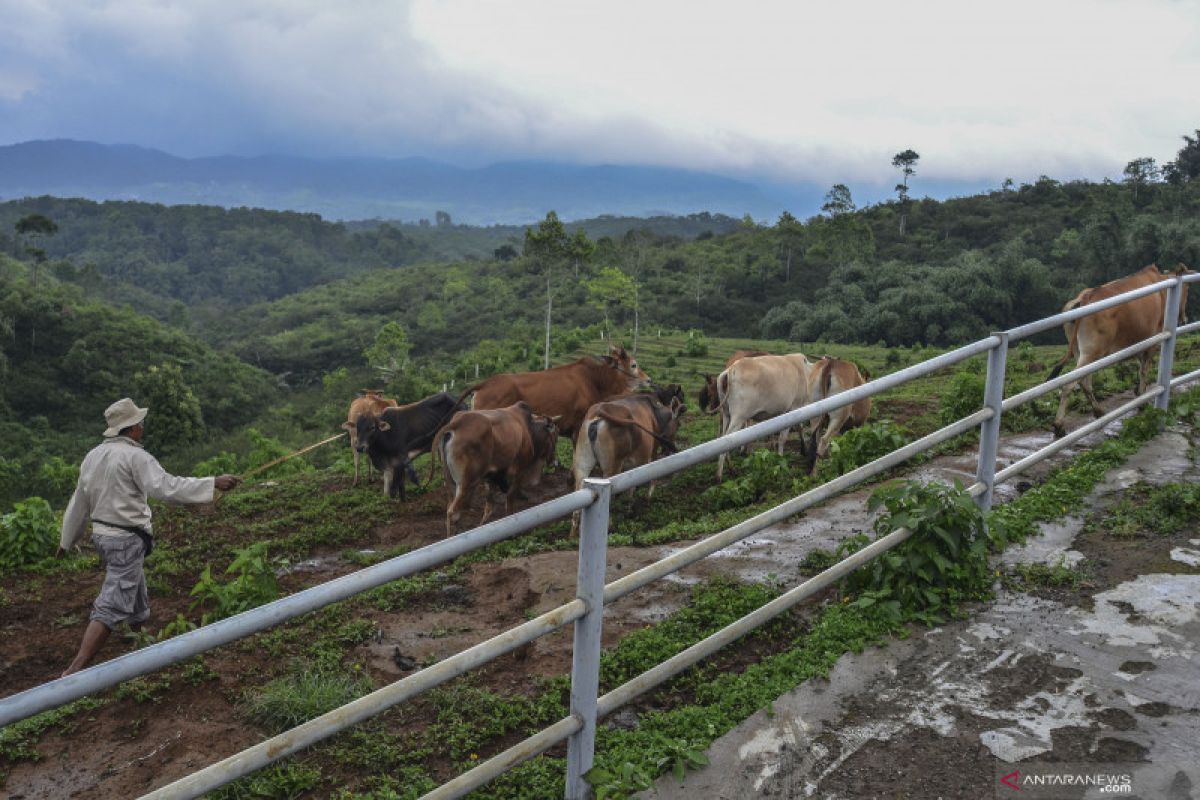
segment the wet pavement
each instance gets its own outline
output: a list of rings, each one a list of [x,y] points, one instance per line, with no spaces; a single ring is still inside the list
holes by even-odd
[[[762,797],[1004,797],[992,770],[1031,769],[1030,763],[1071,761],[1120,765],[1132,774],[1134,792],[1123,796],[1178,798],[1200,795],[1200,577],[1166,571],[1137,575],[1094,594],[1089,607],[1004,590],[969,618],[935,629],[915,628],[912,638],[839,660],[828,681],[811,681],[776,701],[770,713],[760,712],[709,748],[710,766],[688,774],[683,786],[667,775],[643,797],[668,800]],[[831,549],[841,537],[870,529],[861,492],[844,496],[794,523],[770,528],[729,550],[725,557],[747,579],[773,574],[791,583],[806,552],[817,546]],[[1160,484],[1200,479],[1184,431],[1169,431],[1152,440],[1124,465],[1111,471],[1092,493],[1088,507],[1102,506],[1136,483]],[[1044,535],[1005,553],[996,565],[1078,563],[1084,555],[1072,547],[1084,524],[1083,517],[1069,517],[1044,527]],[[916,477],[974,481],[973,457],[934,460],[915,471]],[[1050,441],[1048,433],[1009,438],[1001,451],[1002,467]],[[1200,538],[1171,549],[1170,558],[1185,574],[1200,561]],[[914,778],[938,790],[936,794],[900,781]],[[1103,796],[1094,788],[1061,795],[1065,797]],[[875,783],[881,773],[897,775],[895,785]]]

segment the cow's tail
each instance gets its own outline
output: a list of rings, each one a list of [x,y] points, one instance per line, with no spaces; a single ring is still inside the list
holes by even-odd
[[[603,411],[598,411],[595,421],[588,426],[588,436],[594,447],[596,432],[596,421],[601,419],[609,423],[629,427],[636,427],[648,434],[662,445],[668,454],[676,453],[678,449],[674,442],[632,419],[624,419],[613,416]]]
[[[728,378],[727,371],[723,371],[717,378],[716,384],[717,386],[717,397],[718,401],[716,405],[706,412],[711,415],[724,412],[728,391]]]
[[[434,436],[430,450],[430,471],[423,489],[427,489],[432,482],[440,456],[447,472],[450,472],[450,463],[445,454],[445,450],[454,433],[443,426]]]
[[[1053,367],[1046,380],[1052,380],[1058,376],[1066,364],[1072,359],[1077,357],[1077,350],[1078,334],[1080,326],[1079,321],[1072,321],[1065,324],[1069,328],[1068,339],[1068,350],[1065,356]],[[1082,304],[1078,298],[1067,305],[1064,311],[1069,311],[1078,307]]]
[[[484,381],[467,388],[457,399],[455,405],[451,413],[452,414],[462,406],[467,397],[473,394],[485,385],[488,381]]]

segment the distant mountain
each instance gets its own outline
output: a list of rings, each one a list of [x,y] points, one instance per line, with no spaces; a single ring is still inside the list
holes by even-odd
[[[749,183],[708,173],[652,167],[584,166],[530,161],[502,163],[472,170],[421,158],[393,159],[313,159],[277,156],[181,158],[160,151],[131,145],[109,145],[69,140],[51,140],[0,146],[0,199],[47,195],[105,200],[138,200],[168,204],[196,204],[315,212],[332,219],[433,219],[437,211],[449,212],[454,222],[482,225],[531,223],[553,208],[565,220],[611,215],[679,215],[705,211],[773,221],[785,207],[801,218],[817,211],[824,190],[814,185],[789,192],[786,200]]]

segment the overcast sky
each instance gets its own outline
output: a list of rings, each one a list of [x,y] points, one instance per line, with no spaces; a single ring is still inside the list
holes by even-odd
[[[320,156],[428,156],[469,166],[510,159],[679,166],[775,181],[896,182],[891,155],[910,147],[921,154],[921,178],[998,184],[1004,178],[1119,178],[1126,162],[1141,155],[1169,161],[1200,121],[1200,0],[924,2],[705,2],[701,0],[555,0],[0,0],[0,145],[50,137],[146,145],[184,156],[279,153]]]

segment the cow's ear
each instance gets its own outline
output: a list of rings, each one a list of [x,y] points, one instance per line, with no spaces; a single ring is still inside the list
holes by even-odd
[[[355,426],[348,421],[341,424],[341,428],[348,431],[354,429]]]
[[[383,420],[380,420],[377,425],[378,430],[385,432],[391,430],[391,424]]]

